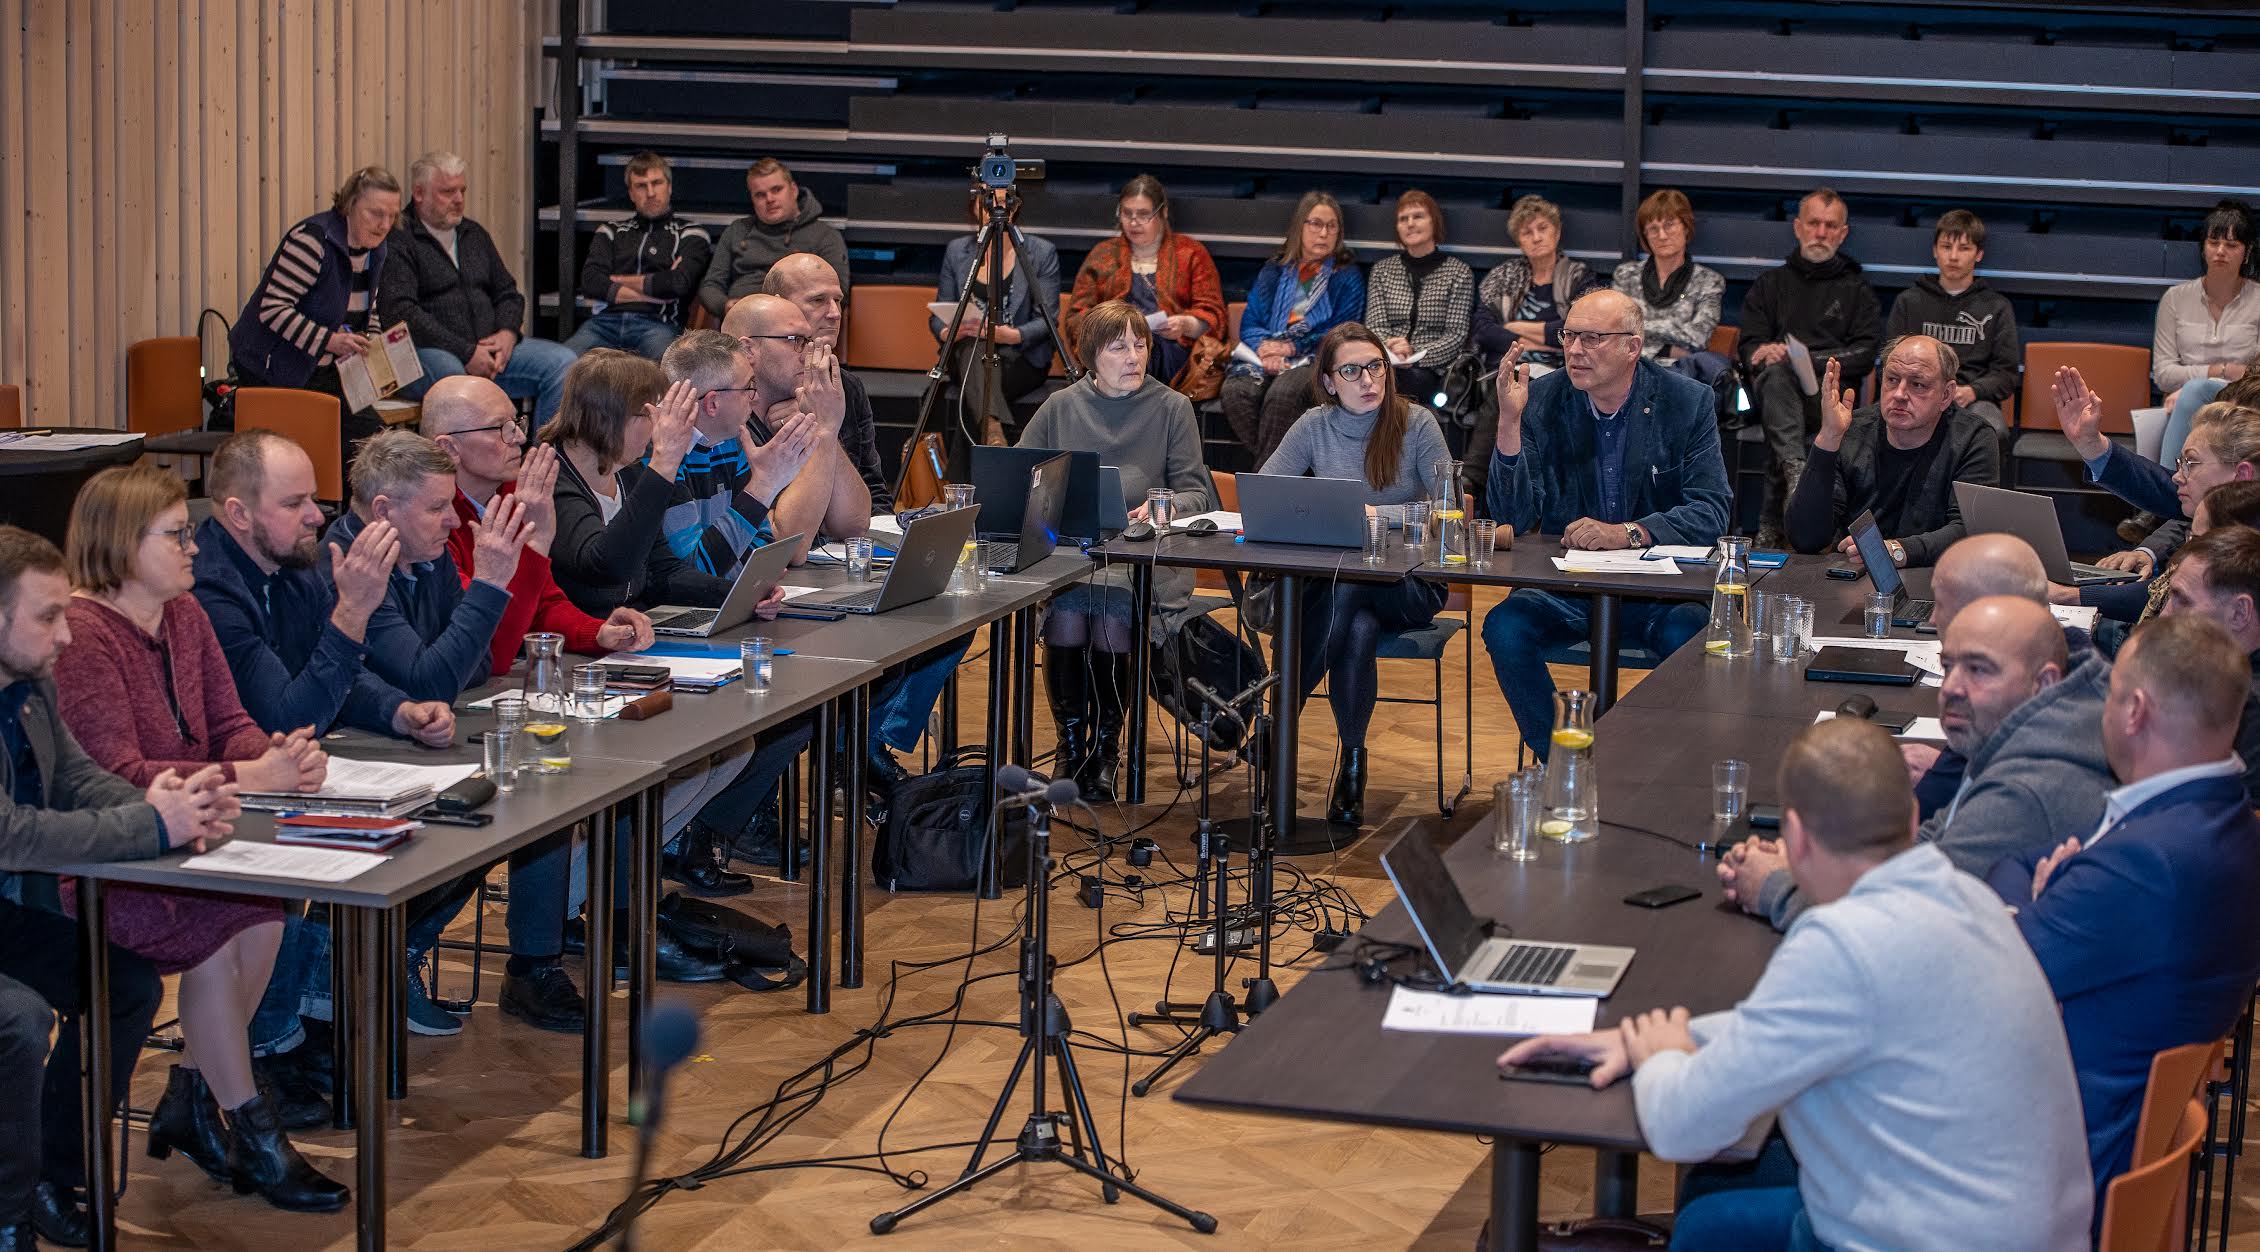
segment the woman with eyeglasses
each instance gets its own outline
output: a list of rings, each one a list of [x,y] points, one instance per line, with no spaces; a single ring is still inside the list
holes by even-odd
[[[1725,280],[1714,269],[1692,262],[1689,251],[1695,220],[1688,197],[1676,189],[1664,188],[1650,194],[1638,205],[1636,227],[1649,252],[1647,261],[1625,260],[1614,269],[1611,285],[1640,302],[1643,322],[1643,354],[1705,381],[1728,363],[1718,355],[1705,367],[1689,367],[1678,364],[1709,352],[1709,342],[1720,321]]]
[[[1443,211],[1433,197],[1418,188],[1402,193],[1396,207],[1396,233],[1401,251],[1375,262],[1368,280],[1364,323],[1383,339],[1393,361],[1408,361],[1394,367],[1399,393],[1425,399],[1435,394],[1444,378],[1469,349],[1471,316],[1477,287],[1472,271],[1464,262],[1441,252],[1446,233]]]
[[[1222,386],[1220,403],[1237,437],[1259,463],[1267,458],[1307,406],[1312,393],[1310,364],[1315,347],[1331,329],[1364,316],[1366,288],[1363,275],[1343,241],[1344,223],[1339,202],[1325,191],[1312,190],[1297,202],[1280,249],[1266,262],[1254,281],[1237,332],[1240,344],[1256,354],[1253,363],[1236,351]]]
[[[1401,527],[1405,503],[1459,498],[1459,485],[1449,480],[1450,453],[1435,415],[1398,395],[1381,338],[1358,322],[1347,322],[1328,332],[1315,351],[1313,401],[1318,404],[1299,418],[1260,469],[1264,475],[1308,475],[1360,481],[1365,485],[1367,514]],[[1353,825],[1362,822],[1367,765],[1365,741],[1377,694],[1376,654],[1381,634],[1426,626],[1440,609],[1445,598],[1441,585],[1407,578],[1390,585],[1310,577],[1304,581],[1300,698],[1307,699],[1321,676],[1326,677],[1340,744],[1340,759],[1328,807],[1328,821]]]
[[[182,480],[153,466],[111,467],[88,481],[74,503],[65,553],[75,595],[66,612],[72,637],[54,666],[65,723],[97,764],[144,788],[168,770],[183,778],[213,766],[246,792],[318,791],[326,775],[326,756],[308,726],[270,735],[246,714],[208,618],[192,593],[194,543]],[[291,1144],[285,1126],[313,1126],[325,1115],[319,1103],[286,1108],[254,1080],[246,1030],[267,986],[283,932],[283,909],[253,897],[120,886],[105,892],[111,941],[149,959],[161,973],[179,974],[178,1009],[185,1046],[153,1114],[147,1140],[149,1154],[162,1160],[176,1148],[215,1179],[260,1194],[279,1209],[328,1213],[347,1204],[349,1190],[316,1172]],[[62,883],[67,908],[74,903],[71,879]]]
[[[1564,363],[1560,338],[1562,321],[1572,303],[1587,291],[1605,285],[1584,263],[1561,252],[1562,220],[1559,206],[1535,194],[1518,198],[1509,213],[1508,234],[1522,251],[1487,272],[1478,290],[1472,336],[1483,355],[1486,377],[1493,377],[1508,349],[1520,346],[1524,363],[1558,368]],[[1466,465],[1485,465],[1496,443],[1497,409],[1495,393],[1478,413],[1467,446]]]
[[[1124,299],[1145,314],[1154,333],[1154,349],[1148,360],[1148,371],[1168,383],[1183,369],[1194,344],[1201,336],[1219,333],[1225,319],[1225,303],[1215,263],[1203,244],[1172,229],[1167,194],[1156,177],[1144,173],[1129,179],[1118,198],[1116,217],[1120,234],[1093,247],[1079,270],[1068,299],[1063,331],[1070,343],[1081,343],[1083,321],[1103,302]]]
[[[993,408],[981,413],[979,423],[967,422],[982,442],[1005,443],[1004,428],[1013,421],[1011,405],[1042,387],[1055,354],[1049,324],[1044,315],[1056,313],[1060,299],[1057,250],[1045,239],[1023,232],[1027,265],[1024,272],[1018,251],[1005,241],[1001,288],[989,273],[992,257],[988,250],[977,251],[978,233],[951,240],[943,256],[938,287],[939,300],[953,302],[971,279],[971,302],[958,325],[955,342],[940,344],[949,327],[943,319],[929,316],[930,331],[943,349],[944,365],[952,387],[941,400],[944,413],[970,415],[987,403],[990,390],[984,379],[983,319],[994,317],[997,361]],[[977,228],[984,223],[983,197],[988,196],[1017,225],[1021,203],[1005,191],[976,184],[967,202],[970,221]]]

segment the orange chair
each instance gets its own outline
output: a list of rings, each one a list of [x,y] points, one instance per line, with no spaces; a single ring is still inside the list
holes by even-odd
[[[148,339],[129,346],[126,356],[126,429],[145,434],[144,452],[156,456],[178,456],[196,459],[199,478],[203,459],[215,452],[228,433],[203,430],[202,342],[192,335]]]
[[[2069,463],[2080,459],[2058,427],[2051,391],[2057,369],[2067,364],[2078,369],[2087,385],[2097,392],[2103,401],[2102,432],[2117,436],[2131,448],[2132,411],[2150,403],[2150,354],[2147,348],[2113,344],[2073,342],[2046,342],[2026,345],[2022,389],[2015,411],[2015,437],[2011,447],[2013,486],[2018,466],[2029,460]]]
[[[1235,474],[1221,471],[1211,471],[1211,478],[1216,503],[1215,508],[1222,511],[1237,512],[1239,507]],[[1198,568],[1196,572],[1196,589],[1225,593],[1228,588],[1221,571],[1210,568]]]
[[[2138,1120],[2136,1137],[2130,1160],[2133,1167],[2141,1167],[2169,1152],[2182,1103],[2198,1096],[2220,1069],[2226,1046],[2226,1039],[2165,1050],[2155,1054]]]
[[[1732,358],[1736,354],[1741,334],[1738,326],[1722,324],[1715,328],[1707,344],[1707,350]]]
[[[334,397],[318,392],[286,388],[244,387],[236,392],[235,415],[237,429],[269,428],[299,444],[312,460],[316,478],[316,499],[336,503],[345,500],[340,402]]]
[[[929,371],[936,361],[936,349],[927,321],[929,312],[926,306],[938,298],[933,286],[866,284],[854,288],[852,313],[843,325],[841,362],[852,369]]]
[[[2182,1106],[2179,1119],[2161,1155],[2118,1176],[2107,1188],[2098,1246],[2101,1252],[2175,1252],[2185,1246],[2191,1158],[2206,1133],[2207,1117],[2203,1104],[2191,1099]]]
[[[0,384],[0,428],[14,428],[23,426],[23,414],[21,390],[19,384]]]
[[[1237,342],[1239,329],[1246,306],[1246,301],[1235,301],[1228,303],[1226,313],[1226,326],[1212,330],[1228,347]]]

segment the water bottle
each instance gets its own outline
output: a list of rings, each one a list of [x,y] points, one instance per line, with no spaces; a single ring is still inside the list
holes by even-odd
[[[1720,539],[1705,649],[1709,655],[1731,659],[1750,656],[1753,648],[1749,603],[1750,576],[1748,562],[1750,539],[1740,536],[1727,536]]]
[[[1566,690],[1555,692],[1556,718],[1544,771],[1544,816],[1539,828],[1542,835],[1557,842],[1578,843],[1598,837],[1597,779],[1592,755],[1597,701],[1592,691]]]

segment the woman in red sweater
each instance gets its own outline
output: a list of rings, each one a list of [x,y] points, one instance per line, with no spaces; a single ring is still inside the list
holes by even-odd
[[[1173,380],[1202,334],[1221,334],[1226,312],[1218,272],[1212,257],[1200,242],[1172,230],[1166,192],[1155,177],[1143,173],[1129,180],[1118,197],[1117,223],[1121,233],[1094,246],[1076,275],[1063,318],[1065,342],[1079,343],[1084,317],[1107,300],[1123,299],[1163,324],[1156,326],[1148,371],[1166,382]]]
[[[239,787],[268,791],[317,790],[326,774],[326,757],[307,726],[285,735],[263,732],[244,711],[209,620],[192,594],[194,541],[181,480],[152,466],[107,469],[87,482],[74,503],[65,555],[75,594],[66,617],[72,635],[54,670],[67,726],[97,763],[141,786],[169,768],[185,775],[217,762]],[[257,1089],[251,1068],[246,1027],[266,988],[282,934],[282,910],[271,902],[245,896],[121,887],[108,892],[110,938],[180,977],[178,1008],[185,1045],[151,1121],[147,1150],[161,1160],[176,1147],[213,1177],[296,1211],[334,1211],[348,1202],[349,1190],[316,1172],[288,1140],[275,1098]]]

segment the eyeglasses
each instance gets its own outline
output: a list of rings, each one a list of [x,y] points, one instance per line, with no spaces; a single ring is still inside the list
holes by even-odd
[[[515,417],[499,424],[466,429],[452,433],[458,436],[471,434],[515,430],[522,438],[526,432],[525,420]]]
[[[1332,220],[1312,217],[1302,220],[1303,227],[1320,231],[1324,233],[1334,233],[1340,231],[1340,222]]]
[[[803,348],[817,341],[812,335],[800,334],[748,334],[740,336],[741,340],[769,340],[786,342],[797,348]]]
[[[2184,452],[2175,463],[2176,471],[2182,473],[2193,473],[2206,463],[2201,455],[2193,452]]]
[[[1145,224],[1155,221],[1158,216],[1157,212],[1149,210],[1143,211],[1119,210],[1117,216],[1120,221],[1131,224]]]
[[[1347,363],[1334,367],[1331,372],[1340,379],[1346,382],[1355,382],[1362,376],[1369,377],[1377,380],[1383,378],[1389,363],[1384,359],[1377,359],[1363,364]]]
[[[1638,333],[1629,331],[1600,331],[1565,329],[1560,332],[1560,338],[1564,347],[1597,348],[1609,339],[1617,337],[1631,337]]]
[[[185,525],[178,528],[146,531],[147,535],[155,537],[165,537],[173,539],[181,551],[186,552],[194,548],[193,526]]]

